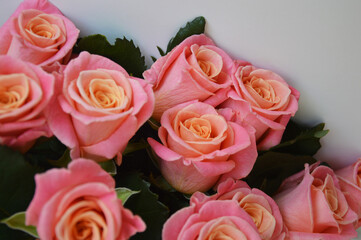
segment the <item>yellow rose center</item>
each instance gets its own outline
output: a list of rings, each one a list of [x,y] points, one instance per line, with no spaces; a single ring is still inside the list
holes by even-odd
[[[204,239],[209,240],[233,240],[235,239],[240,240],[246,240],[247,238],[235,225],[231,224],[220,224],[212,229],[211,233]]]
[[[0,113],[4,113],[12,111],[22,106],[26,101],[29,95],[29,84],[27,76],[24,74],[9,74],[7,75],[0,75]]]
[[[191,119],[187,119],[184,123],[184,126],[188,129],[193,133],[202,138],[204,138],[206,139],[211,137],[212,129],[210,122],[206,119],[198,118],[189,118]]]
[[[56,226],[56,235],[58,239],[72,239],[76,240],[91,239],[105,239],[107,232],[107,224],[103,213],[101,209],[98,205],[93,199],[89,198],[85,198],[77,201],[71,205],[61,217],[59,221]]]
[[[42,15],[38,15],[40,16],[35,17],[29,21],[25,27],[26,31],[27,31],[30,33],[32,33],[44,38],[52,38],[56,35],[59,30],[59,28],[57,25],[49,23],[46,19],[42,18]]]
[[[327,175],[324,182],[320,179],[314,179],[313,186],[314,186],[322,191],[324,195],[330,210],[334,213],[335,214],[333,214],[336,220],[342,220],[343,217],[345,213],[344,211],[345,210],[340,208],[338,198],[337,192],[334,185],[332,178],[328,173]]]
[[[223,62],[222,58],[218,53],[203,46],[201,46],[198,50],[196,54],[197,61],[199,66],[205,75],[207,75],[210,80],[214,82],[218,81],[217,80],[217,77],[221,72],[223,66]]]
[[[91,101],[93,106],[99,108],[113,108],[120,107],[124,102],[128,102],[129,100],[125,94],[124,89],[116,84],[116,82],[112,79],[94,79],[90,81],[88,92],[88,96]]]
[[[255,77],[257,76],[254,76],[250,77],[244,77],[243,82],[248,91],[253,95],[253,93],[256,93],[260,97],[268,102],[272,105],[277,104],[280,100],[280,99],[276,94],[274,89],[271,84],[267,81],[261,78]],[[271,107],[270,106],[266,106],[269,107]]]

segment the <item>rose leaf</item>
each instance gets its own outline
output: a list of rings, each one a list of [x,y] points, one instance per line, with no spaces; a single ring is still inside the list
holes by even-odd
[[[270,151],[289,153],[299,155],[305,155],[312,156],[317,153],[317,152],[321,147],[320,139],[326,135],[330,130],[324,130],[325,124],[321,123],[313,127],[309,127],[293,122],[295,121],[290,121],[285,130],[281,143],[271,148]]]
[[[1,222],[5,224],[9,227],[13,229],[15,229],[23,231],[34,237],[39,238],[37,231],[35,226],[27,225],[25,225],[25,219],[26,215],[25,212],[19,212],[13,215],[8,218],[2,220]]]
[[[123,205],[124,205],[129,198],[130,197],[135,194],[139,193],[141,191],[133,191],[127,188],[123,187],[118,187],[120,188],[116,188],[115,190],[117,194],[118,199],[120,199],[121,200]]]
[[[99,34],[95,34],[97,35],[92,35],[79,39],[73,51],[76,53],[80,53],[82,51],[87,51],[92,54],[97,54],[108,58],[112,60],[120,65],[131,75],[137,77],[142,77],[142,74],[147,68],[145,64],[145,59],[142,55],[140,51],[139,47],[135,46],[133,40],[129,40],[125,37],[121,38],[117,38],[114,45],[110,44],[105,36]]]
[[[150,184],[142,179],[139,173],[125,172],[117,175],[116,178],[117,186],[126,187],[135,191],[139,191],[139,193],[134,195],[125,203],[125,207],[131,210],[135,214],[140,216],[146,224],[147,228],[145,232],[139,233],[132,237],[132,240],[150,239],[149,240],[161,239],[161,235],[162,227],[164,223],[168,218],[169,212],[168,208],[162,203],[158,201],[158,195],[152,192],[149,188]]]
[[[185,39],[190,36],[197,34],[201,34],[204,33],[205,26],[206,22],[205,18],[202,16],[198,16],[200,17],[196,17],[193,21],[187,22],[186,26],[182,28],[180,28],[176,35],[170,40],[167,46],[167,50],[166,53],[170,52],[173,48],[179,44]]]

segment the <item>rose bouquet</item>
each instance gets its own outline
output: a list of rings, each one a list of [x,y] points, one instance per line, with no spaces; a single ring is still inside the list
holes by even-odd
[[[1,239],[170,239],[351,239],[357,236],[356,230],[361,224],[361,202],[360,159],[350,166],[335,171],[325,163],[317,161],[313,156],[321,148],[320,139],[327,134],[323,123],[313,127],[301,125],[291,120],[298,109],[299,92],[273,71],[260,68],[244,60],[232,58],[204,34],[205,18],[199,17],[188,23],[170,40],[165,52],[158,46],[160,56],[148,69],[139,48],[130,40],[120,37],[111,45],[103,35],[93,35],[79,38],[79,29],[48,0],[24,0],[0,30],[0,168],[1,174],[0,189]]]

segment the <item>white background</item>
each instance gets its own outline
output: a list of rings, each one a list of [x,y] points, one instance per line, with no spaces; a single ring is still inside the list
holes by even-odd
[[[322,142],[324,147],[317,157],[329,163],[335,168],[354,162],[361,154],[361,1],[355,0],[342,1],[328,0],[309,0],[297,1],[293,0],[261,1],[229,0],[225,1],[209,0],[184,0],[180,1],[160,0],[143,1],[137,0],[128,1],[116,0],[51,0],[81,31],[81,36],[97,33],[105,34],[112,42],[117,37],[125,36],[134,40],[146,57],[149,66],[151,62],[150,56],[159,56],[156,49],[157,45],[165,49],[170,38],[188,21],[201,15],[207,19],[206,34],[233,57],[250,61],[256,66],[272,70],[284,77],[286,81],[301,92],[300,107],[295,119],[310,124],[325,122],[330,132]],[[0,24],[4,23],[20,2],[19,0],[0,0]]]

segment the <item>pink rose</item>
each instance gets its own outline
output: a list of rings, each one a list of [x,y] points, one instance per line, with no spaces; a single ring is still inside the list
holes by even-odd
[[[189,103],[180,104],[166,111],[161,118],[161,126],[158,132],[162,144],[152,139],[147,139],[155,153],[159,158],[160,170],[167,181],[177,190],[186,193],[192,193],[196,191],[205,191],[212,187],[220,178],[225,179],[229,177],[236,179],[242,178],[248,175],[254,164],[257,154],[253,130],[247,126],[243,127],[235,123],[226,120],[224,116],[220,115],[211,105],[199,102],[187,102]]]
[[[120,66],[114,62],[104,57],[96,55],[92,55],[86,52],[82,52],[77,58],[72,60],[66,67],[64,71],[64,79],[62,92],[51,109],[49,120],[49,124],[55,136],[67,146],[72,149],[71,154],[72,158],[83,157],[91,158],[98,161],[103,161],[118,156],[118,164],[121,164],[121,153],[125,148],[130,139],[144,122],[151,116],[154,105],[154,97],[152,91],[151,86],[141,79],[129,76],[127,72]]]
[[[54,77],[44,71],[38,66],[21,61],[10,56],[1,55],[0,58],[0,143],[19,150],[25,152],[32,146],[36,139],[42,136],[50,137],[52,134],[47,125],[47,121],[44,114],[49,102],[53,96],[54,86]]]
[[[348,203],[352,210],[356,212],[358,216],[358,221],[356,226],[357,228],[361,226],[361,201],[360,203],[361,195],[361,157],[355,163],[351,165],[339,170],[335,172],[339,180],[339,183]]]
[[[310,168],[306,163],[305,170],[288,178],[283,182],[279,193],[274,198],[280,209],[284,222],[288,229],[290,239],[350,239],[357,236],[354,225],[357,220],[357,215],[349,206],[340,188],[338,180],[332,169],[325,166],[320,166],[312,165]]]
[[[96,239],[103,240],[107,239],[122,240],[128,239],[137,232],[141,232],[145,230],[145,225],[141,218],[132,214],[129,210],[124,208],[115,191],[115,180],[96,163],[90,160],[82,159],[76,159],[69,164],[68,169],[52,169],[42,174],[35,175],[36,187],[35,195],[26,212],[26,224],[36,226],[40,239],[44,240],[59,239]]]
[[[70,54],[80,32],[71,21],[64,17],[60,11],[52,4],[45,0],[24,0],[4,25],[0,28],[0,54],[5,54],[13,56],[19,59],[43,66],[50,64],[57,61],[61,61]]]
[[[286,126],[291,116],[294,116],[298,108],[299,92],[290,86],[278,75],[270,71],[262,69],[258,69],[253,66],[243,62],[239,62],[234,69],[232,77],[233,83],[233,88],[228,94],[228,98],[220,107],[228,107],[237,112],[238,122],[246,122],[256,129],[256,136],[258,149],[264,150],[276,145],[280,142]]]
[[[200,35],[194,35],[186,39],[165,56],[160,58],[154,63],[150,69],[144,72],[144,78],[152,84],[155,96],[155,108],[153,116],[156,120],[160,119],[164,111],[178,104],[193,100],[197,100],[202,101],[215,94],[216,91],[229,87],[231,84],[230,74],[233,66],[233,60],[222,50],[215,46],[211,39],[202,34]]]
[[[193,194],[192,198],[197,198],[199,202],[207,199],[212,200],[233,200],[237,201],[240,207],[250,215],[257,228],[261,238],[269,240],[278,240],[285,239],[285,231],[281,214],[277,205],[274,200],[263,192],[257,189],[251,189],[245,182],[229,179],[218,185],[217,193],[209,197],[202,193],[198,192]]]
[[[248,239],[253,240],[261,240],[256,227],[250,216],[241,208],[239,207],[237,202],[232,200],[214,200],[202,202],[192,201],[191,199],[191,205],[178,211],[169,218],[163,226],[162,239],[165,240],[197,240],[220,239],[244,240]]]

